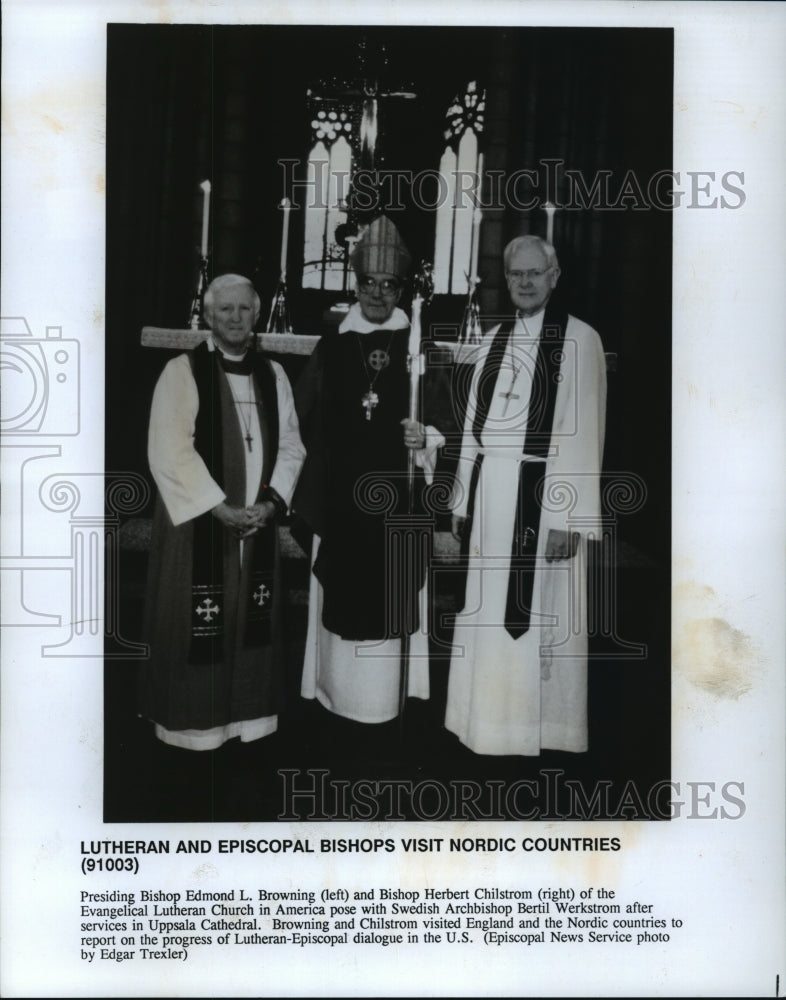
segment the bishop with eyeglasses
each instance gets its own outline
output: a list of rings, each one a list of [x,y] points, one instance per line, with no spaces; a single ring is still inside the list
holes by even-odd
[[[393,222],[383,214],[369,225],[352,253],[357,298],[336,334],[322,338],[294,391],[307,456],[292,507],[313,532],[308,630],[301,692],[304,698],[314,699],[336,716],[362,723],[385,723],[399,715],[402,622],[414,624],[406,696],[429,697],[427,614],[424,565],[415,567],[410,586],[399,589],[389,550],[390,519],[406,513],[408,450],[415,452],[417,497],[433,472],[438,449],[445,441],[436,429],[409,419],[409,377],[407,369],[410,319],[399,306],[412,258]],[[405,616],[395,602],[402,599],[415,602]]]
[[[545,749],[581,752],[588,750],[587,671],[589,604],[586,567],[590,539],[600,526],[600,476],[605,424],[606,374],[602,344],[595,330],[567,312],[555,293],[560,271],[554,246],[537,236],[519,236],[504,251],[505,275],[514,315],[487,334],[477,352],[454,493],[453,532],[465,545],[468,567],[464,608],[456,615],[445,726],[476,754],[537,756]]]

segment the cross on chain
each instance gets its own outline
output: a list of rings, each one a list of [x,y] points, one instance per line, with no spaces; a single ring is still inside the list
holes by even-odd
[[[511,399],[520,399],[519,395],[513,393],[516,381],[521,370],[521,366],[517,366],[513,365],[513,375],[508,392],[504,392],[497,394],[501,397],[505,398],[505,402],[502,415],[504,417],[506,416],[508,407]]]
[[[372,411],[377,405],[379,401],[379,397],[377,393],[370,389],[362,398],[362,405],[366,411],[366,420],[371,421]]]
[[[245,411],[243,410],[243,406],[249,406],[251,409],[255,404],[254,399],[238,399],[233,389],[231,389],[233,398],[238,416],[238,422],[242,424],[241,431],[245,428],[246,432],[244,436],[247,446],[248,452],[251,453],[252,449],[253,436],[251,434],[251,426],[252,422],[251,411],[247,416]]]
[[[216,617],[220,611],[220,606],[214,604],[210,598],[205,598],[201,605],[196,607],[196,613],[205,619],[206,623],[210,623],[213,617]]]

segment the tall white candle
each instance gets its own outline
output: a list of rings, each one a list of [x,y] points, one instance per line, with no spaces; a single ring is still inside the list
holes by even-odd
[[[479,231],[482,218],[482,213],[480,208],[476,208],[473,217],[472,244],[472,250],[470,274],[470,282],[477,280],[477,269],[479,250]]]
[[[289,232],[289,218],[291,207],[291,203],[288,198],[284,198],[279,206],[283,209],[282,242],[281,249],[280,268],[281,280],[284,281],[286,277],[287,265],[288,234]]]
[[[546,239],[548,243],[553,243],[553,238],[554,216],[556,211],[556,207],[552,203],[548,202],[544,204],[544,209],[547,215],[547,226]]]
[[[210,180],[206,180],[201,183],[200,187],[204,193],[203,204],[202,236],[201,241],[201,255],[203,258],[208,256],[208,240],[209,218],[209,208],[211,188]]]

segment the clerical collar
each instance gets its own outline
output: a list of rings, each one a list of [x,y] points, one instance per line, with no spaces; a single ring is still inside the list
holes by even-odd
[[[350,331],[362,334],[369,333],[376,330],[397,330],[409,328],[410,323],[409,319],[404,311],[397,307],[393,311],[390,317],[383,323],[372,323],[363,316],[359,303],[354,303],[339,327],[339,333]]]
[[[523,333],[527,339],[535,339],[539,337],[541,332],[545,313],[545,308],[533,315],[524,317],[518,309],[516,313],[516,327],[519,333]]]
[[[209,343],[210,350],[218,351],[220,364],[224,372],[229,374],[248,375],[252,373],[253,369],[251,352],[247,349],[243,354],[235,355],[229,354],[215,344],[211,336]]]
[[[220,357],[220,363],[223,370],[226,374],[250,375],[253,370],[251,354],[247,352],[241,360],[235,360],[227,356],[222,353]]]

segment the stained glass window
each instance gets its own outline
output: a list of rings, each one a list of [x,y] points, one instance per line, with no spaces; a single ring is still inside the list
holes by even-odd
[[[483,165],[483,155],[481,148],[485,109],[485,90],[481,89],[476,81],[470,81],[462,95],[458,94],[446,112],[444,134],[446,145],[438,167],[446,183],[441,189],[448,192],[437,209],[434,261],[434,283],[436,293],[464,294],[468,292],[468,276],[476,275],[480,218],[480,202]]]
[[[308,160],[307,175],[309,196],[306,206],[303,277],[302,287],[329,290],[344,290],[348,272],[345,247],[336,241],[336,229],[347,222],[348,215],[346,206],[353,166],[353,143],[355,126],[349,109],[344,108],[337,102],[320,101],[320,109],[314,111],[311,123],[312,143]]]

